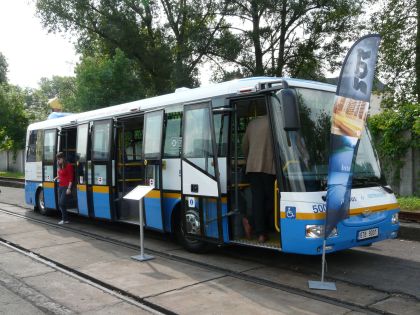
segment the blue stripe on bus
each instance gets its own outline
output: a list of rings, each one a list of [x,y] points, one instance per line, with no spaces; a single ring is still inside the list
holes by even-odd
[[[88,209],[87,196],[87,192],[78,190],[77,193],[77,198],[79,214],[84,216],[88,216],[89,214]]]
[[[163,200],[163,204],[164,214],[163,213],[164,219],[164,223],[165,231],[168,232],[173,232],[172,230],[172,226],[171,222],[172,214],[177,204],[181,202],[181,198],[165,198],[164,196]]]
[[[36,192],[39,186],[40,187],[41,186],[41,182],[39,181],[26,181],[25,184],[25,200],[26,204],[32,205],[35,206],[36,204]]]
[[[326,243],[327,247],[332,245],[332,249],[327,251],[327,253],[352,248],[352,247],[364,245],[383,240],[396,237],[396,233],[399,228],[399,224],[391,225],[391,218],[393,214],[399,211],[399,209],[397,209],[376,214],[372,214],[372,218],[375,223],[363,224],[363,218],[360,216],[360,224],[354,224],[356,219],[352,216],[353,226],[345,225],[346,220],[339,223],[337,227],[338,232],[338,236],[328,238]],[[325,220],[303,220],[281,219],[281,226],[282,248],[283,252],[316,255],[322,253],[322,248],[323,238],[305,238],[305,232],[306,225],[325,225]],[[379,233],[378,237],[361,241],[357,241],[357,235],[359,231],[371,229],[372,228],[379,228]],[[383,215],[383,220],[379,221],[375,220],[375,215]]]
[[[146,197],[144,198],[145,212],[145,216],[147,227],[156,229],[161,230],[163,230],[162,215],[161,207],[160,198]]]
[[[57,209],[56,205],[55,194],[55,189],[53,188],[45,187],[43,188],[44,194],[44,203],[46,208],[53,209]]]
[[[93,204],[94,216],[97,218],[111,219],[110,199],[109,194],[110,193],[105,193],[93,192]]]

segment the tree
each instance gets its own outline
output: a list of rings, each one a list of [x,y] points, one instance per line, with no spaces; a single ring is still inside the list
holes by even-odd
[[[64,97],[62,98],[65,109],[71,111],[85,111],[132,101],[140,99],[145,97],[145,90],[142,85],[143,83],[139,75],[135,70],[136,69],[133,65],[133,61],[127,58],[121,50],[117,49],[115,55],[111,56],[96,54],[95,56],[82,58],[81,62],[77,65],[75,70],[76,76],[74,84],[74,93],[68,98]]]
[[[420,17],[420,0],[383,0],[380,11],[373,14],[372,20],[373,30],[381,34],[382,38],[378,63],[378,71],[382,80],[385,81],[386,87],[384,95],[386,96],[382,104],[386,107],[390,107],[409,102],[415,102],[420,103]]]
[[[266,74],[279,76],[292,75],[314,79],[319,78],[325,70],[333,70],[341,63],[341,54],[345,48],[343,42],[351,38],[350,34],[354,31],[364,1],[337,0],[331,1],[323,0],[319,1],[257,0],[230,0],[231,5],[229,14],[241,22],[241,27],[231,26],[232,33],[236,34],[237,41],[243,44],[239,58],[226,60],[237,65],[245,75],[261,75]]]
[[[49,99],[56,97],[58,97],[63,106],[69,105],[74,100],[75,86],[75,77],[69,77],[53,76],[51,79],[47,78],[41,78],[39,84],[39,88],[35,89],[29,88],[25,90],[25,105],[28,116],[31,122],[45,120],[51,110],[48,104]]]
[[[72,32],[78,37],[78,50],[85,56],[93,56],[98,53],[112,57],[118,47],[123,52],[127,58],[134,60],[147,95],[161,94],[173,91],[175,87],[186,86],[191,87],[197,85],[197,67],[202,61],[207,52],[213,45],[223,21],[223,15],[220,3],[225,3],[219,0],[206,1],[202,0],[184,0],[180,1],[170,0],[153,1],[119,0],[102,0],[98,1],[90,0],[81,1],[73,0],[37,0],[37,11],[42,20],[45,27],[51,31]]]
[[[8,64],[7,61],[4,55],[0,52],[0,84],[5,83],[9,80],[7,80]]]
[[[25,112],[24,102],[25,96],[22,90],[17,87],[4,83],[0,85],[0,149],[7,150],[16,150],[24,148],[25,142],[26,128],[28,124],[28,119]]]

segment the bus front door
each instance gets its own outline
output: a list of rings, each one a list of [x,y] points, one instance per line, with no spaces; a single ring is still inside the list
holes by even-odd
[[[115,176],[113,176],[114,165],[113,156],[113,120],[111,119],[95,121],[94,120],[91,135],[92,140],[91,153],[91,163],[88,162],[88,172],[91,172],[91,178],[88,178],[88,188],[91,192],[92,206],[92,215],[96,218],[111,220],[113,219],[114,199],[113,191],[114,187]]]
[[[58,209],[57,196],[57,184],[53,181],[57,173],[57,167],[55,161],[56,152],[57,148],[57,129],[49,129],[44,131],[43,154],[43,167],[42,171],[43,179],[43,184],[44,202],[45,208],[50,209]]]
[[[144,161],[144,177],[144,184],[154,186],[154,189],[147,194],[144,198],[144,203],[145,225],[149,228],[161,231],[164,231],[164,217],[162,183],[162,145],[164,122],[164,110],[159,110],[157,111],[149,112],[144,115],[143,146],[143,150],[142,154]]]
[[[182,222],[186,236],[192,239],[222,243],[227,236],[227,219],[222,212],[221,198],[220,175],[218,166],[217,153],[214,128],[211,105],[209,102],[202,103],[184,106],[182,141],[181,170],[182,194]]]

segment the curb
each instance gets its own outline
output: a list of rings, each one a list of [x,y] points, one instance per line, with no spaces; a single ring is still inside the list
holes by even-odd
[[[400,227],[398,235],[398,239],[402,239],[414,241],[420,241],[420,224],[411,222],[400,222]]]
[[[25,186],[25,182],[21,180],[16,180],[1,178],[0,181],[0,186],[8,187],[19,188],[24,188]]]

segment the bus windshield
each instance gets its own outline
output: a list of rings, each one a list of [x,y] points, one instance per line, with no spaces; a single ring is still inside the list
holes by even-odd
[[[278,145],[280,156],[280,163],[286,182],[285,190],[299,192],[322,191],[327,189],[331,118],[335,94],[331,92],[302,88],[296,88],[299,104],[301,127],[298,131],[284,131],[283,114],[279,97],[273,96],[271,102],[275,132],[275,139]],[[371,187],[385,184],[374,149],[368,132],[365,127],[361,139],[354,166],[353,187]]]

